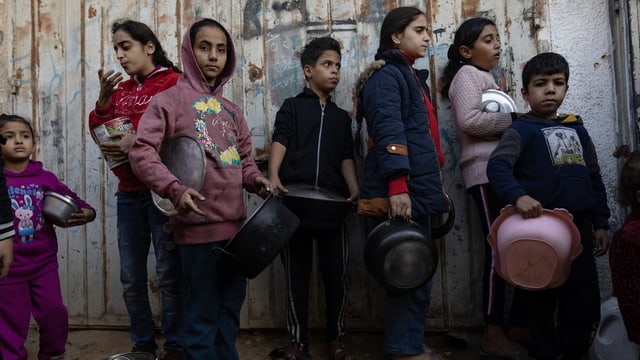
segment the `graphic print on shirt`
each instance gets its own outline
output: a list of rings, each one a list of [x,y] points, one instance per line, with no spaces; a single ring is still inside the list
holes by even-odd
[[[577,131],[571,128],[558,126],[542,129],[542,130],[547,146],[552,162],[555,166],[566,165],[570,164],[585,165],[583,150]]]
[[[12,208],[14,212],[14,227],[17,233],[20,237],[22,243],[28,243],[32,242],[36,231],[38,231],[42,228],[43,220],[41,212],[35,210],[41,208],[41,204],[44,197],[43,189],[37,185],[31,184],[32,185],[16,187],[8,186],[8,193],[11,199]]]
[[[225,108],[216,98],[208,96],[206,98],[202,98],[195,102],[192,107],[196,110],[197,117],[194,120],[194,125],[197,137],[203,145],[207,153],[215,159],[220,161],[220,163],[224,168],[231,165],[240,166],[240,156],[236,146],[235,129],[235,122],[229,122],[215,115],[210,124],[219,130],[220,135],[228,140],[228,144],[216,144],[209,134],[205,120],[207,115],[217,114]]]

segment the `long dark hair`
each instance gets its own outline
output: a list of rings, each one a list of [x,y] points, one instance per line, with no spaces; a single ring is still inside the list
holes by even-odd
[[[625,159],[625,161],[620,174],[618,188],[618,201],[620,204],[630,206],[635,209],[640,209],[640,204],[635,194],[640,190],[640,151],[632,152],[628,145],[622,145],[616,149],[613,155],[616,157],[621,157]]]
[[[176,72],[180,73],[182,72],[172,61],[167,58],[166,53],[158,39],[154,33],[146,24],[128,19],[121,20],[118,20],[111,25],[111,33],[112,37],[117,31],[123,31],[130,35],[135,40],[139,42],[144,46],[149,42],[154,43],[155,51],[152,55],[152,61],[155,66],[159,65],[167,68],[171,68]]]
[[[402,33],[410,23],[417,19],[420,15],[427,16],[424,12],[417,8],[413,7],[399,7],[390,11],[385,17],[382,24],[380,32],[379,47],[375,56],[375,60],[379,59],[381,54],[385,51],[395,49],[396,45],[393,43],[392,36],[395,33]]]
[[[496,26],[492,20],[485,18],[478,17],[476,18],[471,18],[460,25],[455,34],[453,44],[450,45],[447,52],[448,62],[443,72],[443,76],[441,78],[441,93],[443,97],[448,98],[448,93],[451,81],[462,66],[468,64],[468,59],[463,58],[460,53],[459,50],[461,46],[465,46],[472,48],[474,43],[479,37],[486,26],[491,25]]]

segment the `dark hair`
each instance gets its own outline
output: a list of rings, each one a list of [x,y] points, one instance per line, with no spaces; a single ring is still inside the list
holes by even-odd
[[[473,45],[479,37],[487,25],[491,25],[496,26],[494,21],[486,18],[478,17],[467,20],[461,24],[455,33],[453,44],[450,45],[447,52],[448,62],[444,70],[441,80],[442,87],[440,91],[443,97],[448,98],[448,93],[451,81],[462,66],[468,63],[468,59],[463,58],[459,51],[462,46],[473,48]]]
[[[182,71],[174,65],[172,61],[167,58],[166,53],[158,39],[154,33],[146,24],[128,19],[118,20],[111,25],[111,35],[113,36],[118,31],[123,31],[130,35],[135,40],[139,42],[144,46],[149,42],[154,43],[155,51],[152,55],[152,61],[155,66],[159,65],[167,68],[171,68],[175,71],[181,73]]]
[[[196,36],[201,29],[207,26],[220,29],[225,35],[226,40],[227,44],[226,50],[228,54],[232,53],[233,49],[232,40],[231,36],[222,24],[215,20],[208,18],[204,18],[199,20],[192,25],[189,32],[191,47],[193,48],[195,41]],[[228,58],[225,66],[222,70],[218,77],[223,77],[233,70],[230,70],[229,65],[230,63]]]
[[[522,72],[523,88],[527,89],[532,76],[539,74],[550,75],[559,73],[563,73],[565,76],[565,81],[568,81],[570,72],[568,63],[563,56],[552,52],[545,52],[537,55],[530,59],[525,65]]]
[[[618,201],[623,205],[630,206],[635,209],[640,209],[640,203],[637,199],[636,194],[640,189],[640,151],[632,152],[628,145],[622,145],[616,149],[613,155],[618,158],[621,157],[625,159],[620,175],[618,189]]]
[[[340,57],[341,53],[340,43],[335,39],[326,35],[325,37],[314,38],[304,46],[301,52],[300,57],[301,65],[303,68],[307,65],[314,67],[319,57],[326,51],[336,51]]]
[[[384,51],[395,49],[396,47],[392,40],[392,35],[395,33],[402,33],[410,23],[417,19],[420,15],[427,16],[424,12],[417,8],[413,7],[399,7],[390,11],[385,17],[382,24],[380,32],[379,46],[375,57],[376,61]]]
[[[6,124],[10,122],[20,122],[28,126],[35,143],[35,133],[31,123],[23,117],[13,114],[1,114],[0,117],[0,128],[1,128]],[[0,134],[0,143],[5,145],[6,141],[6,140],[3,135],[2,137]]]
[[[196,22],[191,26],[190,31],[190,38],[191,46],[193,47],[197,33],[204,27],[209,26],[222,30],[225,35],[227,42],[227,50],[229,51],[231,50],[230,46],[232,42],[230,35],[227,31],[222,24],[215,20],[209,18],[205,18]]]

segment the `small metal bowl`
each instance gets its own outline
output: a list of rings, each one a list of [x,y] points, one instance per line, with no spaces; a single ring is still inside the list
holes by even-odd
[[[68,221],[72,213],[80,213],[82,211],[71,197],[50,191],[45,193],[42,210],[45,220],[59,227],[69,227]]]
[[[150,354],[145,352],[128,352],[130,353],[125,353],[117,354],[110,356],[104,359],[105,360],[155,360],[157,359]]]

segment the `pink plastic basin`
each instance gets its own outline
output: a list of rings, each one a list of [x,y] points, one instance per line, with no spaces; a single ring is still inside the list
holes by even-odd
[[[494,251],[495,268],[498,274],[511,284],[529,290],[539,290],[557,287],[564,283],[567,279],[570,271],[571,263],[583,250],[580,240],[579,231],[572,221],[573,216],[566,209],[543,210],[541,217],[525,219],[518,213],[515,207],[509,205],[502,209],[498,218],[492,223],[490,233],[487,239]]]

